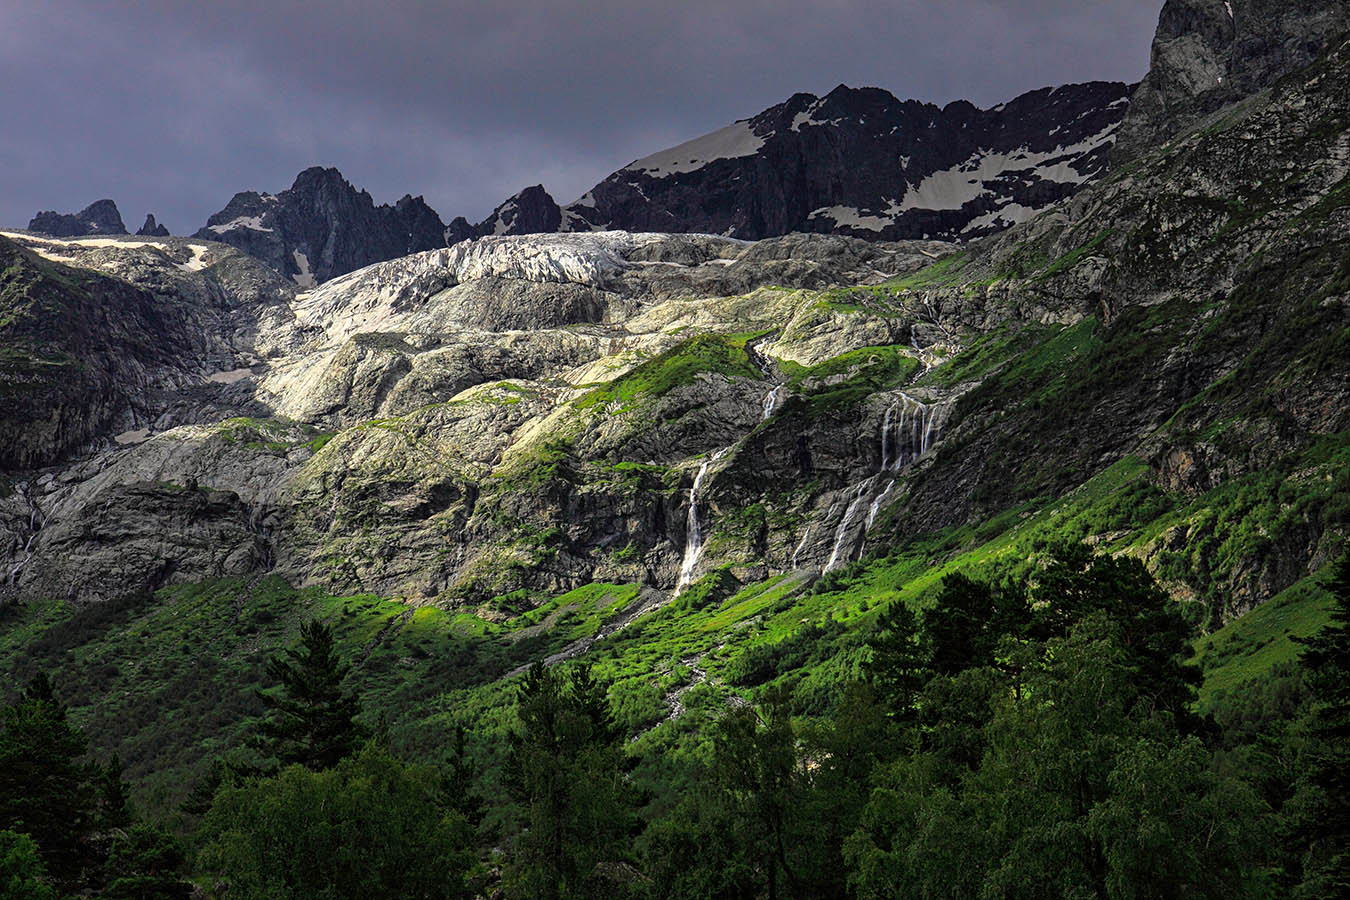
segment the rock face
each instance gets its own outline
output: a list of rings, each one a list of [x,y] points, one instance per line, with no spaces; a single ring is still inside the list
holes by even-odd
[[[558,232],[562,223],[562,211],[554,200],[540,184],[523,190],[500,205],[482,222],[473,227],[462,217],[457,217],[446,230],[446,243],[453,244],[464,240],[492,235],[513,235],[551,233]]]
[[[226,243],[252,255],[300,285],[308,287],[373,263],[445,245],[445,225],[421,197],[406,196],[393,205],[376,206],[368,193],[352,187],[336,168],[313,167],[300,173],[291,188],[275,195],[252,192],[239,192],[195,234],[196,238]]]
[[[29,223],[29,230],[60,237],[99,235],[126,235],[127,231],[115,203],[110,199],[104,199],[95,202],[76,214],[60,214],[53,211],[39,212]]]
[[[1350,4],[1341,0],[1166,0],[1152,48],[1151,69],[1134,94],[1113,157],[1119,163],[1126,162],[1227,105],[1274,84],[1278,79],[1301,69],[1326,50],[1334,38],[1350,27]]]
[[[746,582],[789,571],[835,571],[877,549],[981,543],[1054,514],[1114,552],[1137,554],[1177,591],[1222,619],[1262,601],[1307,574],[1344,540],[1350,393],[1350,213],[1350,43],[1229,110],[1213,124],[1146,153],[1035,219],[966,246],[800,233],[750,242],[724,236],[613,231],[486,236],[373,264],[304,291],[236,250],[208,241],[14,237],[0,268],[0,416],[0,596],[55,596],[88,603],[177,581],[274,573],[293,583],[492,611],[601,580],[668,592],[715,569]],[[282,200],[250,195],[236,209],[264,212],[225,231],[268,233],[283,226]],[[776,119],[808,135],[822,108],[806,99]],[[497,217],[507,228],[546,207],[540,192]],[[691,176],[742,157],[720,155],[715,162],[652,180]],[[684,151],[660,165],[693,166]]]
[[[942,108],[914,101],[901,101],[882,89],[838,87],[824,98],[802,93],[751,118],[634,162],[608,177],[576,202],[559,209],[539,186],[510,199],[478,226],[452,225],[447,241],[485,235],[604,229],[712,233],[754,240],[793,232],[834,233],[875,240],[972,238],[997,232],[1071,195],[1100,176],[1128,101],[1128,85],[1097,82],[1031,92],[987,111],[961,101]]]
[[[170,232],[164,225],[157,223],[154,214],[147,214],[144,224],[141,227],[136,233],[137,236],[166,237],[170,236]]]

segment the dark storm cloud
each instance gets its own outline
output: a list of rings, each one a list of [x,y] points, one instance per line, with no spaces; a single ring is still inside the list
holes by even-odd
[[[195,230],[238,189],[281,190],[307,165],[334,165],[381,203],[420,192],[447,220],[458,213],[476,219],[527,183],[543,182],[561,203],[570,201],[611,171],[640,156],[751,115],[800,91],[825,93],[838,83],[881,86],[898,95],[942,103],[963,97],[985,106],[1044,85],[1096,79],[1135,80],[1144,73],[1160,0],[817,0],[681,0],[677,2],[579,2],[350,0],[316,3],[252,0],[0,0],[0,223],[22,226],[39,207],[72,211],[102,196],[114,197],[133,231],[149,209],[178,234]]]

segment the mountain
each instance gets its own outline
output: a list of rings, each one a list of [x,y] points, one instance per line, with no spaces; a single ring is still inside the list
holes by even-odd
[[[1129,85],[1096,82],[1037,90],[985,111],[961,100],[944,107],[898,99],[882,89],[838,87],[823,98],[802,92],[754,117],[633,162],[614,173],[566,208],[560,208],[538,187],[522,191],[474,228],[452,226],[450,240],[487,235],[606,229],[721,234],[752,240],[794,232],[835,233],[875,240],[974,238],[996,232],[1072,195],[1104,172],[1116,131],[1128,105]]]
[[[147,214],[145,221],[141,228],[136,232],[137,236],[164,237],[170,236],[170,233],[164,225],[157,223],[154,214]]]
[[[448,244],[480,237],[491,236],[551,233],[560,232],[562,223],[562,212],[554,200],[540,184],[525,189],[501,204],[482,222],[475,226],[471,225],[462,217],[456,217],[446,229],[446,239]]]
[[[487,236],[375,263],[307,289],[215,239],[52,238],[14,232],[0,242],[0,607],[0,666],[13,683],[39,666],[57,671],[73,696],[71,714],[124,760],[142,798],[173,808],[215,754],[245,743],[267,657],[310,618],[333,623],[351,680],[402,746],[439,751],[452,720],[498,736],[523,666],[584,658],[610,682],[619,728],[641,748],[688,750],[719,711],[781,693],[795,716],[834,710],[875,637],[878,609],[931,608],[944,577],[960,571],[994,583],[1033,583],[1052,548],[1071,541],[1144,564],[1193,623],[1211,697],[1287,660],[1327,616],[1319,578],[1350,541],[1350,46],[1341,39],[1302,67],[1167,136],[1030,220],[961,244],[802,232],[752,241],[717,235],[614,231]],[[826,98],[784,106],[761,135],[746,122],[715,152],[774,146],[832,135]],[[249,195],[230,234],[278,234],[296,200]],[[628,172],[653,189],[732,175],[751,158],[725,156],[685,172]],[[497,210],[492,230],[508,230],[551,211],[540,188]],[[1080,128],[1102,136],[1124,110],[1104,87]],[[1101,165],[1110,136],[1084,144],[1084,164]],[[978,179],[1011,191],[1031,188],[1023,175]],[[681,168],[703,157],[683,151],[660,165]]]
[[[39,212],[29,223],[29,230],[61,237],[96,235],[126,235],[127,231],[115,203],[110,199],[104,199],[95,202],[78,213],[72,214],[62,214],[52,211]]]
[[[1113,159],[1123,164],[1226,106],[1272,85],[1282,77],[1302,69],[1323,53],[1346,27],[1346,11],[1343,4],[1318,0],[1168,0],[1162,11],[1152,48],[1151,68],[1133,95],[1130,112],[1122,126]]]
[[[193,236],[199,239],[227,243],[255,257],[302,286],[311,286],[373,263],[445,245],[445,225],[421,197],[404,196],[393,205],[375,205],[368,192],[356,190],[335,168],[312,167],[300,173],[291,188],[274,195],[249,191],[238,193]]]

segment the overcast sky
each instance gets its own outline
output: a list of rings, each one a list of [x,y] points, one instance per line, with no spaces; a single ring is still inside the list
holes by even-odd
[[[563,204],[629,161],[759,112],[801,90],[822,95],[838,84],[882,87],[899,96],[943,103],[963,97],[985,107],[1042,86],[1095,79],[1133,81],[1143,76],[1161,0],[535,0],[328,0],[0,0],[0,224],[23,227],[38,208],[72,213],[98,198],[113,197],[132,232],[150,210],[176,234],[194,232],[238,190],[280,191],[308,165],[334,165],[379,203],[421,193],[446,221],[461,214],[476,222],[521,187],[541,182]]]

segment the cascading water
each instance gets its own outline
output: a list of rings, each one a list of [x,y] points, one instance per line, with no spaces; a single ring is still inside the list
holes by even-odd
[[[758,348],[761,343],[772,339],[775,335],[766,335],[746,344],[746,351],[766,379],[773,379],[775,373],[774,366],[769,357],[761,354]],[[762,404],[762,421],[769,419],[776,407],[779,396],[784,384],[777,384],[770,389],[763,399]]]
[[[7,573],[6,582],[11,585],[15,584],[21,571],[29,564],[33,556],[32,548],[38,534],[45,524],[45,518],[37,504],[31,497],[28,485],[24,485],[19,491],[29,509],[28,535],[22,552],[23,556]]]
[[[865,525],[865,530],[870,530],[875,521],[877,515],[884,500],[891,492],[895,484],[894,478],[889,481],[884,489],[875,497],[869,510]]]
[[[687,519],[686,547],[676,590],[677,594],[690,584],[697,566],[703,554],[704,546],[697,504],[699,491],[710,467],[724,456],[731,448],[724,448],[715,452],[702,463],[691,487],[689,497],[689,509]]]
[[[873,479],[869,479],[859,485],[855,498],[849,505],[837,529],[835,541],[831,556],[824,570],[828,573],[839,564],[841,551],[843,547],[848,528],[866,497],[867,492],[872,483]]]
[[[762,420],[768,420],[772,414],[776,406],[779,394],[784,386],[781,384],[774,386],[766,395],[762,405],[763,411]]]
[[[866,535],[875,522],[882,505],[894,488],[896,477],[886,478],[886,473],[898,471],[926,454],[940,435],[939,417],[944,407],[926,404],[901,391],[900,400],[887,407],[882,420],[880,439],[881,466],[878,472],[857,484],[854,496],[837,527],[833,549],[824,571],[828,572],[851,559],[859,536],[851,533],[863,502],[870,499],[870,506],[860,529],[864,548]]]

